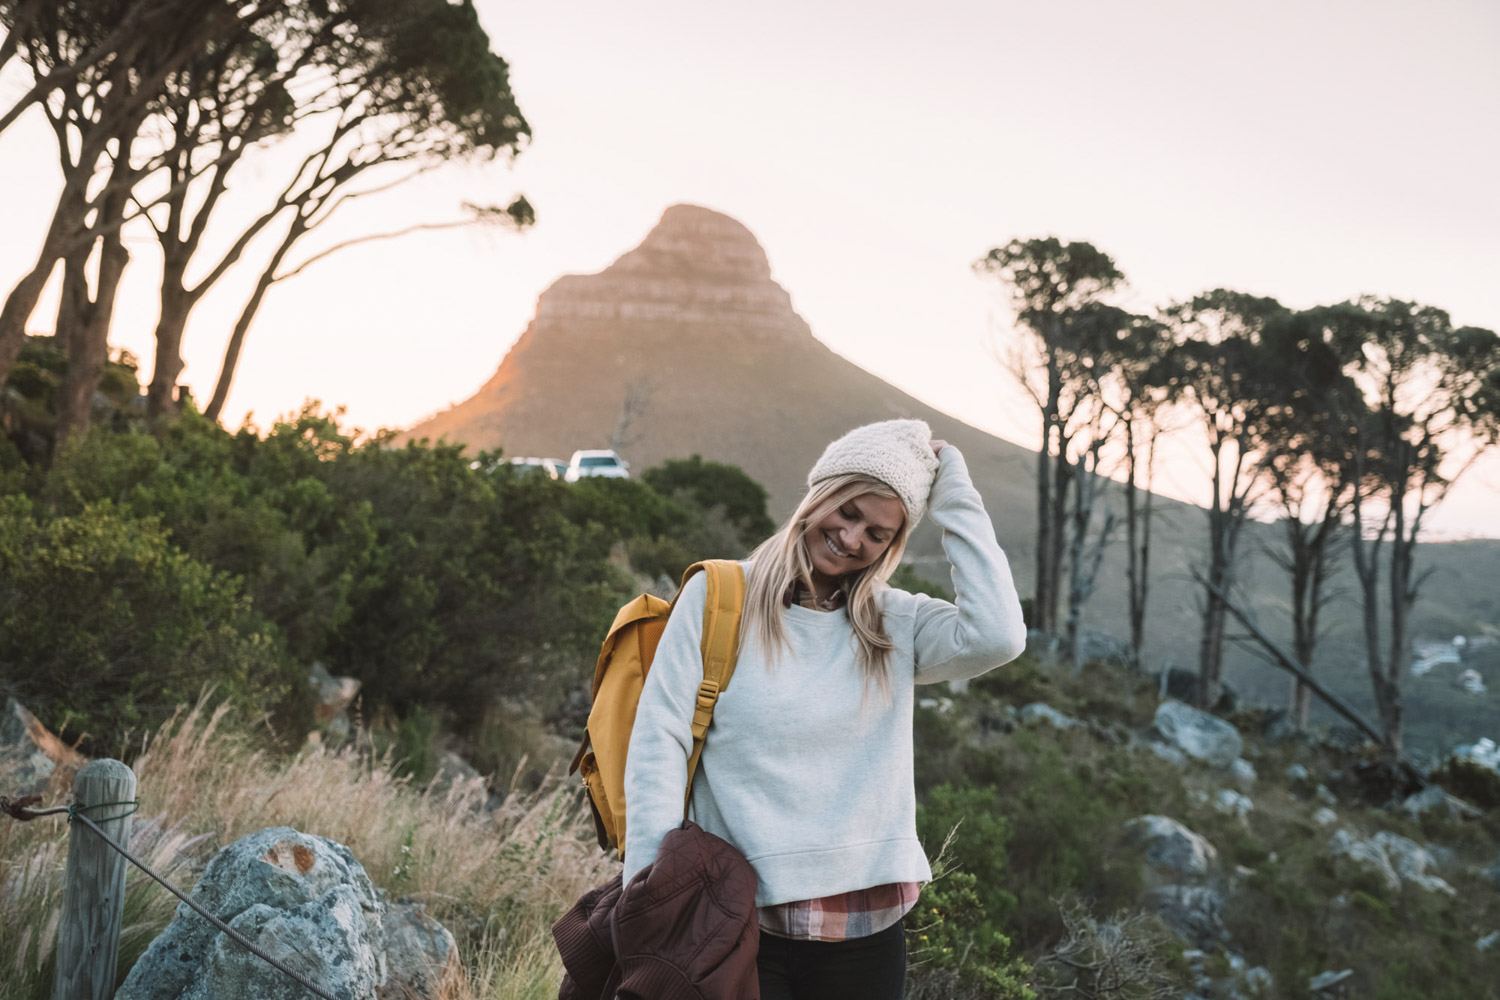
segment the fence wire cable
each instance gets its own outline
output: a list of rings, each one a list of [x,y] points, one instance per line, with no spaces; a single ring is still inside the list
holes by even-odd
[[[133,813],[138,805],[138,801],[102,803],[89,806],[76,804],[43,810],[26,808],[40,797],[28,796],[17,800],[0,798],[0,810],[19,820],[28,820],[48,815],[67,813],[70,822],[80,821],[128,861],[245,949],[295,981],[309,992],[323,1000],[338,1000],[266,953],[205,908],[155,872],[107,835],[87,814],[87,810],[115,806],[131,805],[130,811],[104,820],[121,819]]]

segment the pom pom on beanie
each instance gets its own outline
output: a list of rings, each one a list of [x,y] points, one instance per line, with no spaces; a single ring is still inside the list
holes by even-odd
[[[894,419],[859,426],[828,445],[808,475],[808,485],[842,474],[855,473],[868,475],[890,486],[900,498],[906,510],[909,528],[914,528],[924,514],[939,462],[931,447],[931,430],[925,421],[914,419]]]

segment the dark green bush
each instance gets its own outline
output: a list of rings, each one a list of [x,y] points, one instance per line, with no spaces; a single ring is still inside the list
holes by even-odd
[[[719,508],[734,530],[742,547],[747,550],[771,534],[776,527],[767,512],[768,495],[765,489],[736,466],[705,460],[696,454],[689,458],[669,460],[644,472],[641,479],[659,494],[703,511]]]
[[[14,692],[66,739],[84,738],[91,751],[117,753],[127,732],[157,725],[180,704],[193,701],[208,684],[233,701],[271,711],[289,732],[304,730],[308,717],[305,685],[275,629],[257,614],[233,578],[191,558],[172,544],[158,522],[128,515],[106,501],[86,505],[78,513],[41,519],[31,500],[15,495],[0,498],[0,667]]]

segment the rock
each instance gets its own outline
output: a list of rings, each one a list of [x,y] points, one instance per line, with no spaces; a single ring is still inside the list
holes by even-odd
[[[382,1000],[431,1000],[446,995],[462,972],[453,936],[417,904],[384,902],[359,863],[343,844],[278,826],[251,834],[215,853],[192,892],[193,898],[272,956],[337,997]],[[116,994],[115,1000],[215,1000],[244,997],[259,1000],[306,1000],[307,994],[296,982],[239,946],[183,904],[166,930],[153,941]]]
[[[1337,971],[1325,971],[1311,978],[1308,985],[1309,991],[1316,992],[1328,990],[1344,982],[1353,976],[1353,969],[1346,969]]]
[[[1481,870],[1480,874],[1498,888],[1500,888],[1500,860],[1487,868]]]
[[[1329,845],[1330,853],[1336,857],[1345,857],[1379,876],[1390,890],[1398,890],[1403,882],[1450,896],[1456,895],[1456,890],[1441,877],[1428,873],[1427,869],[1437,865],[1431,853],[1411,840],[1384,830],[1367,839],[1361,839],[1347,830],[1341,829],[1336,831]]]
[[[315,661],[310,671],[309,680],[314,696],[314,719],[318,726],[335,742],[342,741],[350,735],[351,726],[347,714],[347,710],[360,690],[361,682],[353,677],[331,675],[322,661]]]
[[[1149,871],[1158,876],[1158,881],[1177,882],[1207,878],[1218,862],[1218,851],[1208,840],[1170,817],[1158,815],[1145,815],[1128,821],[1125,825],[1127,844],[1144,849],[1144,859]]]
[[[1180,767],[1186,767],[1188,763],[1188,758],[1186,754],[1174,747],[1156,740],[1152,740],[1147,744],[1152,753],[1166,761]]]
[[[191,895],[195,900],[268,953],[337,996],[369,997],[385,977],[380,961],[381,906],[368,876],[346,847],[321,837],[303,834],[285,826],[256,831],[219,851],[209,862]],[[306,992],[292,980],[239,946],[181,903],[174,918],[135,964],[115,1000],[210,1000],[221,997],[255,997],[259,1000],[305,1000]]]
[[[1312,815],[1313,822],[1322,827],[1332,825],[1338,821],[1338,816],[1336,812],[1327,806],[1322,806]]]
[[[1243,794],[1228,788],[1219,790],[1214,799],[1214,806],[1217,811],[1244,820],[1253,808],[1253,801]]]
[[[1032,726],[1046,724],[1058,729],[1069,729],[1079,725],[1079,721],[1041,702],[1034,702],[1026,705],[1019,710],[1019,719],[1023,725]]]
[[[452,934],[439,922],[426,913],[419,903],[396,903],[387,907],[382,920],[385,966],[388,971],[386,982],[377,990],[377,1000],[411,1000],[444,996],[446,987],[461,975],[457,946]]]
[[[1418,817],[1435,811],[1448,818],[1464,819],[1475,818],[1482,815],[1482,810],[1449,793],[1437,784],[1431,784],[1423,791],[1407,797],[1402,803],[1401,808],[1411,816]]]
[[[1166,701],[1159,706],[1154,716],[1154,728],[1165,740],[1193,758],[1219,768],[1229,768],[1241,754],[1243,744],[1238,731],[1229,723],[1178,701]]]
[[[1500,946],[1500,931],[1494,931],[1482,937],[1477,940],[1475,946],[1478,951],[1485,952],[1493,950]]]
[[[1228,933],[1223,923],[1223,898],[1217,891],[1207,886],[1166,885],[1148,889],[1142,896],[1142,907],[1158,915],[1168,927],[1185,942],[1201,948],[1211,948],[1227,940]]]
[[[1274,986],[1274,978],[1270,970],[1263,966],[1254,966],[1245,970],[1243,978],[1246,986],[1253,992],[1268,995],[1272,993]]]
[[[1320,783],[1315,789],[1314,794],[1317,799],[1324,804],[1330,806],[1337,805],[1339,801],[1337,797],[1327,785]]]
[[[1236,759],[1230,766],[1231,775],[1242,790],[1248,790],[1253,787],[1258,777],[1254,767],[1249,761],[1242,757]]]
[[[1284,773],[1286,778],[1290,783],[1299,784],[1309,781],[1312,778],[1310,772],[1306,766],[1300,763],[1293,763],[1287,767]]]
[[[1486,737],[1475,742],[1457,747],[1434,772],[1433,777],[1447,788],[1462,796],[1468,801],[1486,809],[1500,808],[1500,749],[1492,739]]]
[[[62,769],[64,779],[87,762],[84,756],[65,744],[20,703],[12,698],[7,698],[0,720],[0,773],[3,777],[0,790],[7,794],[22,795],[40,793],[46,790],[55,773]]]

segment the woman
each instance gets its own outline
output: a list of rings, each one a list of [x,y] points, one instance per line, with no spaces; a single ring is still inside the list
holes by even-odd
[[[756,901],[762,931],[758,967],[763,1000],[901,997],[907,956],[901,922],[932,872],[916,834],[912,738],[913,684],[974,677],[1021,654],[1026,632],[1009,567],[958,450],[932,438],[925,421],[891,420],[859,427],[829,445],[808,476],[809,491],[789,520],[750,555],[737,670],[719,701],[693,789],[691,819],[741,850],[759,877]],[[624,881],[655,859],[662,837],[681,822],[692,714],[702,671],[700,647],[706,581],[699,573],[688,582],[662,636],[638,706],[625,774],[628,817]],[[888,587],[911,531],[929,508],[942,529],[957,604]]]

